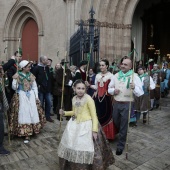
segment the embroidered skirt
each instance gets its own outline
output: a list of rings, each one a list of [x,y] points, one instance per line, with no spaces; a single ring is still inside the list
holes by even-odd
[[[77,124],[76,121],[72,121],[72,119],[70,119],[64,132],[59,146],[58,153],[59,158],[60,170],[91,170],[105,170],[106,168],[114,163],[114,158],[108,142],[105,137],[101,129],[101,127],[99,127],[98,136],[96,141],[93,141],[92,134],[92,122],[91,120]]]
[[[19,121],[19,105],[20,107],[19,98],[19,94],[15,93],[12,98],[9,110],[8,109],[9,123],[10,132],[12,135],[23,136],[28,136],[33,135],[33,133],[37,134],[41,131],[40,130],[44,125],[46,123],[45,114],[40,104],[41,103],[36,103],[37,110],[38,112],[39,122],[33,123],[25,123],[21,124]]]
[[[99,98],[97,97],[93,100],[95,101],[97,116],[100,123],[102,127],[107,139],[113,140],[115,137],[117,133],[117,130],[113,121],[112,115],[113,109],[112,104],[112,100],[111,96],[105,96],[103,99],[102,101],[102,98]]]
[[[160,87],[156,87],[156,88],[150,91],[150,98],[153,99],[159,100],[160,98]]]
[[[136,97],[134,99],[135,101],[134,106],[134,110],[138,112],[147,112],[148,110],[149,108],[150,110],[149,96],[150,95],[143,95],[139,97],[134,96]]]

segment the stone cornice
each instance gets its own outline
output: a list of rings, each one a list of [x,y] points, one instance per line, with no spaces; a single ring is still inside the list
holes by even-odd
[[[18,41],[18,37],[5,37],[4,36],[3,41]]]
[[[77,1],[75,0],[62,0],[65,2],[70,2],[71,3]]]
[[[95,24],[95,26],[103,27],[108,28],[125,29],[131,29],[132,25],[130,24],[120,24],[114,23],[104,22],[96,21]],[[88,26],[89,25],[88,20],[84,20],[86,21],[83,21],[85,26]],[[77,25],[79,25],[81,21],[80,20],[76,20],[75,23]]]

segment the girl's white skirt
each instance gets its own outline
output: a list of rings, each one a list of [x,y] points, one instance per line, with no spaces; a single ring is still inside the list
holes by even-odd
[[[72,118],[71,118],[68,123],[62,137],[61,141],[59,145],[58,152],[58,156],[67,160],[70,162],[85,164],[91,164],[93,163],[94,153],[94,146],[92,134],[92,120],[84,121],[86,122],[77,123],[75,119],[73,122]]]

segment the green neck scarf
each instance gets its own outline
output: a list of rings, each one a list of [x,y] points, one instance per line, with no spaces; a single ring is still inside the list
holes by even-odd
[[[148,75],[145,73],[141,75],[139,75],[140,80],[142,81],[142,78]]]
[[[130,74],[131,76],[133,72],[134,71],[130,70],[128,72],[124,74],[122,71],[119,71],[118,74],[118,80],[120,81],[122,79],[124,83],[126,80],[126,78],[130,76]]]
[[[53,68],[52,67],[49,69],[51,74],[52,71],[53,73]]]
[[[128,90],[130,83],[130,78],[132,77],[129,77],[130,76],[134,73],[132,72],[134,71],[130,70],[128,72],[124,74],[122,71],[119,71],[118,74],[118,80],[120,81],[122,79],[124,83],[126,81],[127,77],[128,77],[128,81],[126,87]]]
[[[152,70],[152,74],[157,73],[161,72],[159,71],[161,70]]]
[[[25,74],[20,71],[18,73],[20,77],[21,82],[23,82],[25,79],[30,82],[31,81],[30,77],[31,73],[29,72]]]

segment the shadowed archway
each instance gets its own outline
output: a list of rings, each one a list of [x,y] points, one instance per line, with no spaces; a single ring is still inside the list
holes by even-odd
[[[41,38],[44,34],[43,27],[42,17],[38,9],[31,1],[17,0],[15,4],[14,4],[7,17],[4,28],[3,33],[4,36],[3,41],[5,41],[8,47],[8,56],[10,56],[14,53],[13,52],[17,50],[19,45],[19,38],[21,38],[21,41],[20,46],[22,49],[22,35],[23,29],[25,25],[29,19],[33,19],[36,23],[38,27],[38,51],[40,54],[41,50]]]

